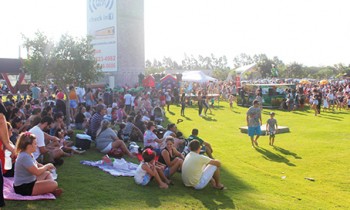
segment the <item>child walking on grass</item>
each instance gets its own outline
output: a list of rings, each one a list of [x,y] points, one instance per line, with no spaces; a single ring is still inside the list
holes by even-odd
[[[270,119],[267,120],[266,127],[266,131],[269,136],[269,145],[273,146],[275,138],[275,133],[276,135],[278,128],[277,121],[278,120],[274,119],[275,114],[274,112],[270,112]]]
[[[153,176],[161,189],[167,189],[169,184],[172,182],[166,178],[163,172],[163,171],[162,167],[158,166],[156,166],[155,161],[155,159],[156,155],[154,151],[149,148],[146,148],[142,153],[143,160],[137,168],[135,174],[134,179],[136,183],[143,186],[147,185],[150,181]]]
[[[234,97],[232,94],[229,96],[229,99],[230,109],[233,109],[233,105]]]

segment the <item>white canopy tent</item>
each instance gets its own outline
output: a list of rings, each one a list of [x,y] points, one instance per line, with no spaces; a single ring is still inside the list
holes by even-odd
[[[205,74],[201,71],[186,71],[182,73],[182,81],[195,82],[204,83],[212,81],[213,82],[217,81],[217,79],[209,76]]]

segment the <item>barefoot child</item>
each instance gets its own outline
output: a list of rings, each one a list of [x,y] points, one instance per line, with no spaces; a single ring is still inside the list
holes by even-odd
[[[231,109],[233,108],[233,104],[234,96],[231,94],[229,97],[230,110]]]
[[[278,128],[277,121],[278,120],[274,119],[275,114],[274,112],[270,112],[270,119],[267,120],[266,127],[266,131],[268,135],[269,133],[269,145],[273,146],[275,138],[275,133],[276,135]]]
[[[159,185],[160,189],[166,189],[168,188],[168,184],[172,182],[166,178],[161,167],[156,166],[155,161],[155,157],[156,155],[154,151],[148,148],[142,152],[142,154],[143,160],[138,167],[135,174],[134,179],[136,183],[143,186],[147,185],[150,181],[152,177],[154,177]]]

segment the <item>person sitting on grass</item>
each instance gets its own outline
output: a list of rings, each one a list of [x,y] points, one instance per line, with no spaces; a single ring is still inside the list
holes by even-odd
[[[75,153],[76,154],[81,154],[85,152],[85,150],[79,151],[72,148],[72,147],[74,144],[73,142],[65,139],[65,135],[64,130],[60,129],[56,130],[55,136],[59,138],[59,141],[53,141],[46,145],[51,150],[59,149],[63,150],[64,153],[63,154],[64,157],[69,157]]]
[[[36,140],[37,144],[36,150],[33,154],[34,158],[40,163],[46,163],[50,162],[53,163],[60,165],[64,162],[61,158],[64,154],[63,150],[59,149],[60,148],[51,149],[47,147],[46,146],[46,142],[59,141],[59,138],[50,135],[43,131],[47,131],[50,127],[52,123],[53,119],[48,116],[43,117],[45,118],[40,119],[40,123],[28,131],[32,133],[36,136]]]
[[[35,159],[33,155],[37,148],[37,144],[35,135],[29,132],[21,133],[16,145],[16,149],[18,156],[16,160],[14,178],[14,191],[18,194],[25,196],[31,196],[40,195],[48,193],[52,193],[56,196],[58,196],[62,193],[62,189],[58,188],[58,184],[53,178],[49,170],[56,170],[53,164],[49,163],[45,165],[39,164]]]
[[[147,124],[147,129],[144,134],[144,146],[152,146],[153,150],[158,154],[156,155],[160,155],[161,152],[160,147],[161,143],[163,143],[163,139],[159,139],[155,133],[154,134],[155,126],[155,125],[153,121],[149,121]]]
[[[208,156],[208,157],[213,159],[212,152],[213,154],[213,150],[211,146],[208,142],[206,142],[200,138],[198,137],[198,133],[199,133],[198,129],[193,129],[192,131],[192,135],[190,135],[188,139],[191,143],[192,140],[198,140],[200,142],[201,150],[201,151],[205,151]]]
[[[214,188],[222,190],[226,188],[224,186],[220,181],[220,169],[221,165],[220,161],[201,155],[199,153],[201,149],[199,141],[193,139],[189,145],[191,152],[186,156],[184,161],[182,165],[182,178],[184,185],[188,187],[192,187],[198,190],[203,189],[210,181]]]
[[[146,148],[142,153],[143,160],[137,168],[135,174],[134,179],[136,183],[143,186],[147,185],[150,181],[153,176],[161,189],[167,189],[169,184],[172,182],[166,178],[163,172],[162,167],[156,166],[155,161],[155,159],[156,155],[154,151],[149,148]]]
[[[174,145],[174,138],[170,136],[169,136],[165,138],[166,146],[162,151],[160,156],[158,160],[158,162],[163,164],[167,166],[166,167],[164,171],[165,176],[168,177],[172,176],[175,172],[180,171],[181,171],[182,166],[184,157],[179,151],[178,152]]]
[[[101,152],[105,154],[111,154],[112,156],[121,157],[124,155],[127,155],[133,159],[134,155],[130,153],[130,152],[124,142],[118,138],[117,134],[111,127],[110,129],[110,124],[109,120],[102,120],[100,128],[97,130],[96,141],[96,148]]]

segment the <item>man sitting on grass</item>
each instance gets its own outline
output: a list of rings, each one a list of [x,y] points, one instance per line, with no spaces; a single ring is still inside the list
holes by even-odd
[[[198,154],[201,150],[199,141],[193,139],[189,145],[191,152],[186,156],[182,166],[182,179],[185,186],[189,187],[193,187],[198,190],[204,188],[210,181],[213,187],[220,190],[224,189],[224,185],[220,181],[220,168],[221,164],[220,161],[212,159],[203,155]]]
[[[192,135],[189,136],[188,139],[191,143],[192,140],[198,140],[200,144],[202,152],[203,151],[205,151],[208,156],[209,157],[213,159],[212,153],[213,151],[211,145],[207,142],[206,142],[200,138],[198,137],[198,133],[199,133],[198,129],[193,129],[192,131]]]

